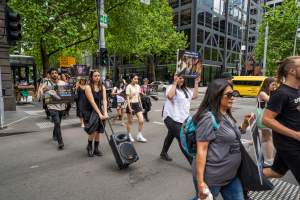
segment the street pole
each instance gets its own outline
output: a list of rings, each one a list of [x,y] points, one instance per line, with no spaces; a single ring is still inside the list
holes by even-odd
[[[98,40],[99,64],[99,69],[101,76],[103,80],[105,79],[105,75],[106,71],[104,66],[101,66],[100,58],[101,59],[100,53],[102,48],[105,48],[105,33],[103,25],[102,27],[100,22],[101,16],[103,16],[105,14],[104,11],[104,0],[96,0],[97,14],[98,33]]]
[[[223,63],[223,65],[221,69],[221,74],[223,73],[225,68],[226,68],[227,62],[227,50],[228,34],[228,22],[229,12],[228,14],[229,10],[229,0],[225,0],[224,2],[225,4],[224,8],[225,6],[225,31],[224,46]]]
[[[242,66],[243,51],[245,50],[243,50],[244,46],[244,37],[245,31],[244,16],[244,0],[242,2],[241,17],[241,21],[242,19],[241,23],[242,27],[241,25],[241,31],[242,29],[241,34],[242,34],[241,41],[239,60],[239,62],[238,75],[241,76]]]
[[[269,26],[267,22],[267,25],[265,29],[264,45],[264,51],[263,64],[263,68],[262,72],[263,70],[263,75],[265,75],[266,71],[267,57],[268,41]]]
[[[4,129],[5,128],[4,125],[4,116],[5,118],[4,113],[4,103],[2,89],[2,81],[1,70],[1,66],[0,69],[0,129]]]
[[[298,31],[300,17],[299,16],[297,20],[297,24],[296,31],[294,40],[293,55],[294,57],[296,54],[297,39]]]

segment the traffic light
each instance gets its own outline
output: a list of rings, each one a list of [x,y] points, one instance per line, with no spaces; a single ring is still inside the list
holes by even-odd
[[[21,31],[21,19],[20,15],[13,11],[11,8],[7,7],[6,12],[6,31],[7,39],[10,44],[14,44],[19,40],[22,38]]]
[[[100,51],[100,65],[103,66],[108,66],[109,64],[109,59],[108,52],[106,48],[101,48]]]

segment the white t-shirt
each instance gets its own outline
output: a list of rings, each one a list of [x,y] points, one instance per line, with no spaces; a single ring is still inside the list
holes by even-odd
[[[183,123],[185,119],[189,116],[190,112],[190,106],[192,99],[193,95],[193,91],[190,89],[189,88],[187,92],[188,98],[186,98],[184,91],[180,89],[176,89],[176,94],[173,98],[172,100],[167,99],[164,105],[163,116],[164,121],[168,116],[174,120],[175,121],[181,123]],[[166,94],[169,92],[172,86],[173,85],[171,85],[167,87]]]
[[[140,86],[137,84],[136,84],[133,86],[132,84],[128,84],[130,85],[127,85],[126,90],[126,95],[129,96],[130,103],[138,103],[139,101],[140,90]]]
[[[123,96],[119,95],[115,95],[117,96],[117,102],[120,103],[124,103],[125,100]],[[124,90],[125,89],[114,87],[114,89],[113,90],[117,93],[122,93]]]

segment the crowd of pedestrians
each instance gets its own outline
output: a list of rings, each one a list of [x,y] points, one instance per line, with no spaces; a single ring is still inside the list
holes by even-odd
[[[162,109],[162,117],[168,131],[163,143],[160,158],[166,161],[172,161],[172,158],[168,155],[168,151],[175,137],[183,154],[191,165],[192,169],[193,181],[195,185],[196,195],[195,199],[206,199],[208,195],[207,190],[215,200],[220,192],[224,200],[245,200],[244,190],[238,173],[241,163],[241,154],[240,143],[241,135],[245,133],[252,113],[247,114],[239,125],[231,112],[234,101],[233,87],[231,78],[226,77],[214,80],[210,83],[197,111],[192,117],[195,127],[196,152],[195,156],[188,155],[181,144],[180,139],[181,128],[186,119],[190,116],[190,109],[191,101],[198,99],[198,88],[200,77],[194,79],[193,89],[187,87],[185,77],[180,74],[176,74],[172,83],[166,90],[166,100]],[[282,177],[289,169],[300,184],[300,56],[285,58],[278,66],[278,78],[266,78],[257,97],[257,108],[263,109],[262,124],[260,128],[266,164],[263,172],[266,177]],[[128,85],[123,79],[118,80],[114,88],[109,76],[102,83],[99,71],[92,71],[88,80],[80,76],[75,86],[75,98],[77,110],[77,115],[80,119],[81,127],[88,131],[87,156],[103,156],[100,146],[100,136],[104,131],[110,107],[116,108],[115,120],[123,120],[125,111],[127,115],[127,132],[131,142],[137,141],[145,144],[148,140],[143,136],[144,120],[149,121],[148,113],[151,109],[149,80],[144,77],[142,86],[139,85],[139,76],[131,73]],[[43,103],[47,116],[50,116],[54,124],[53,139],[58,142],[58,148],[63,150],[64,146],[60,125],[64,112],[68,107],[68,103],[56,104],[47,104]],[[62,75],[60,79],[57,70],[51,69],[39,90],[41,95],[55,85],[68,85],[68,77]],[[137,117],[138,133],[134,135],[132,129],[133,116]]]

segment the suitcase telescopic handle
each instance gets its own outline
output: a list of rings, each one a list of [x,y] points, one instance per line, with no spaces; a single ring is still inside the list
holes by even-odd
[[[105,126],[102,120],[100,120],[101,123],[104,128],[104,132],[106,136],[108,143],[109,141],[109,134],[108,134]],[[105,120],[106,121],[107,121],[111,130],[112,134],[114,133],[110,120],[110,119],[114,117],[110,117]]]

